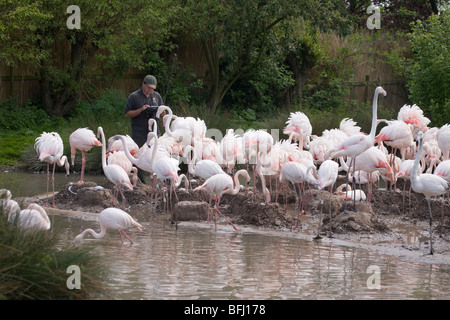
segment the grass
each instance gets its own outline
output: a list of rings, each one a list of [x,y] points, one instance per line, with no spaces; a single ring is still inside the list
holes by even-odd
[[[0,220],[0,300],[24,300],[35,299],[39,300],[68,299],[87,299],[94,293],[105,293],[101,280],[104,275],[98,259],[89,249],[76,247],[61,248],[59,244],[59,236],[50,231],[45,231],[30,233],[25,233],[13,224],[8,223],[5,216],[1,212]],[[68,290],[66,282],[72,273],[67,273],[67,268],[72,265],[80,266],[81,272],[81,289]]]

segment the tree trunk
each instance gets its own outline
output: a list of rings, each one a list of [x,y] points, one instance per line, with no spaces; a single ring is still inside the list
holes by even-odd
[[[82,33],[77,33],[75,43],[71,42],[70,61],[64,70],[57,70],[53,72],[59,74],[60,79],[56,80],[54,79],[48,63],[43,63],[40,74],[41,78],[40,82],[42,102],[43,107],[50,115],[57,116],[64,116],[72,109],[80,95],[85,74],[86,67],[93,57],[98,48]]]

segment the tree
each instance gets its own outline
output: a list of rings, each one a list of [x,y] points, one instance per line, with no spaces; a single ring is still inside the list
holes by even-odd
[[[168,16],[170,10],[161,14],[168,2],[162,1],[136,0],[132,1],[110,0],[99,0],[95,1],[83,0],[77,1],[81,16],[80,28],[68,29],[66,22],[70,15],[67,11],[68,4],[58,0],[44,0],[40,1],[26,0],[18,2],[3,0],[1,11],[5,13],[0,23],[0,28],[6,29],[7,34],[0,36],[5,45],[0,52],[7,57],[12,57],[9,62],[20,61],[27,64],[27,57],[32,55],[31,64],[39,68],[42,107],[52,115],[63,116],[72,108],[81,94],[85,94],[89,91],[87,77],[97,73],[105,82],[109,78],[104,75],[111,68],[123,70],[133,67],[141,69],[145,67],[143,57],[148,50],[155,50],[167,31],[164,19]],[[22,54],[15,57],[11,52],[16,50],[17,46]],[[95,58],[99,60],[100,64],[94,65]],[[19,27],[20,33],[16,32]]]
[[[410,91],[410,96],[411,100],[425,110],[425,111],[432,119],[434,124],[437,126],[447,123],[450,116],[450,99],[449,95],[450,81],[450,66],[447,59],[450,55],[450,12],[444,11],[439,15],[433,15],[423,22],[419,21],[414,24],[410,36],[413,55],[411,59],[407,60],[406,71],[407,85]]]

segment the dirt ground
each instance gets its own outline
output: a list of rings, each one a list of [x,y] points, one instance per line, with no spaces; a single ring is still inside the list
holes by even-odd
[[[357,212],[353,212],[353,202],[347,201],[348,213],[344,212],[345,200],[338,194],[331,195],[331,226],[330,222],[330,191],[320,191],[316,189],[308,189],[304,192],[303,211],[297,208],[297,200],[292,187],[282,191],[276,196],[274,189],[270,204],[264,204],[264,198],[257,186],[256,190],[251,187],[234,195],[224,195],[220,201],[220,212],[238,228],[250,228],[271,232],[275,231],[316,241],[325,241],[343,245],[353,245],[426,262],[450,264],[450,238],[449,201],[432,200],[433,224],[433,243],[434,255],[429,255],[429,218],[427,202],[423,195],[412,192],[410,199],[408,194],[409,182],[406,187],[405,199],[403,196],[403,181],[397,183],[397,191],[375,189],[370,205],[366,202],[356,202]],[[138,183],[134,190],[124,192],[126,203],[125,210],[138,220],[150,220],[155,217],[166,218],[177,225],[185,223],[204,223],[208,218],[208,207],[209,197],[206,192],[188,190],[179,188],[172,197],[172,206],[167,208],[160,192],[155,194],[150,185]],[[82,184],[68,184],[55,195],[55,205],[59,209],[95,213],[99,213],[105,208],[112,206],[123,208],[121,196],[113,196],[112,185],[105,188],[99,187],[92,181]],[[218,223],[222,226],[229,226],[224,217],[218,214]],[[445,203],[445,216],[441,219],[441,203]],[[403,213],[403,200],[406,208]],[[341,179],[336,185],[344,183]],[[331,229],[332,238],[328,237]],[[322,239],[317,239],[318,233]],[[211,206],[215,205],[212,199]]]

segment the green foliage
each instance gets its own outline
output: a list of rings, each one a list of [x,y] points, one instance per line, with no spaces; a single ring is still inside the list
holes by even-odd
[[[38,104],[31,100],[27,101],[23,106],[18,103],[16,97],[11,97],[0,103],[0,129],[5,130],[14,130],[22,132],[39,128],[44,128],[50,126],[52,123],[52,119]]]
[[[100,281],[104,272],[100,267],[98,258],[86,248],[68,247],[61,249],[59,237],[50,231],[40,232],[24,232],[15,225],[8,222],[0,206],[0,300],[14,300],[33,299],[41,300],[56,299],[87,299],[92,294],[99,293],[104,290]],[[66,285],[68,277],[67,268],[71,265],[78,265],[82,270],[82,290],[69,290]]]
[[[447,123],[450,118],[450,99],[449,95],[450,81],[450,65],[447,60],[450,55],[450,13],[446,11],[439,16],[435,15],[431,16],[425,23],[419,21],[414,24],[410,36],[413,55],[408,66],[407,77],[411,100],[425,110],[432,120],[434,125],[439,126]]]

